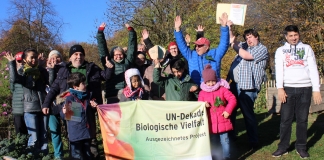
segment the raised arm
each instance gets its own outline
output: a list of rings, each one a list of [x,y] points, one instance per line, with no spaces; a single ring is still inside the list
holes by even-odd
[[[217,48],[217,51],[214,58],[221,60],[223,56],[224,56],[228,49],[229,45],[229,27],[227,26],[228,16],[226,13],[223,13],[221,18],[220,16],[219,18],[221,25],[220,29],[221,33],[220,38],[220,42]]]
[[[128,29],[129,33],[128,45],[127,54],[127,59],[132,63],[134,63],[134,53],[137,52],[137,36],[135,31],[129,24],[125,24],[125,27]]]
[[[154,48],[154,45],[151,41],[149,37],[149,33],[145,28],[142,32],[142,35],[143,41],[147,49],[148,50],[152,48],[153,46]]]
[[[154,60],[155,68],[154,66],[153,77],[153,82],[158,85],[159,85],[164,88],[165,87],[165,83],[168,78],[169,77],[162,77],[161,74],[161,69],[160,64],[158,60]]]
[[[97,35],[96,37],[98,45],[99,57],[101,62],[104,67],[105,65],[105,58],[107,55],[108,59],[112,59],[111,58],[109,54],[109,52],[106,41],[104,34],[104,30],[106,25],[107,24],[103,23],[99,26]]]
[[[179,50],[184,57],[188,60],[189,58],[190,53],[191,55],[191,51],[190,49],[187,45],[183,35],[181,31],[180,32],[180,28],[182,21],[180,16],[176,16],[175,21],[175,29],[174,33],[177,45],[178,45]]]

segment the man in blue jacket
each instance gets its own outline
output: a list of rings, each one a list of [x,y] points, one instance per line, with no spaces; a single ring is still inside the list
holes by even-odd
[[[202,76],[202,72],[206,64],[211,64],[213,70],[215,70],[218,78],[220,78],[220,74],[221,60],[225,54],[229,46],[229,28],[227,25],[228,17],[226,13],[223,13],[221,18],[219,18],[221,25],[220,29],[221,31],[220,42],[217,48],[210,49],[210,42],[207,38],[203,37],[199,38],[195,43],[196,45],[195,50],[191,50],[187,45],[182,32],[180,31],[180,27],[182,22],[180,16],[175,17],[175,29],[174,33],[178,47],[183,56],[187,59],[189,67],[189,73],[191,77],[198,86],[203,81]]]

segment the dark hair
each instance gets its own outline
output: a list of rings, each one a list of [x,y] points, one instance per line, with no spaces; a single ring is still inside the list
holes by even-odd
[[[289,26],[285,27],[284,31],[284,35],[287,35],[288,32],[297,32],[299,35],[299,30],[297,26],[295,25],[287,25]]]
[[[246,31],[245,29],[243,36],[244,40],[246,40],[246,36],[251,35],[255,36],[253,37],[258,37],[259,42],[260,40],[260,39],[259,35],[257,31],[253,29],[247,29]]]
[[[181,69],[185,70],[185,64],[184,60],[180,59],[173,59],[172,61],[171,59],[170,66],[171,71],[173,67],[174,69],[178,70],[182,70]]]
[[[134,75],[130,77],[130,81],[131,81],[133,77],[137,77],[140,81],[140,76],[138,75]]]
[[[73,72],[75,73],[71,73],[67,79],[67,83],[70,88],[73,88],[73,86],[78,86],[81,84],[79,83],[86,82],[86,78],[85,75],[79,72]]]
[[[29,52],[33,52],[37,54],[38,56],[38,53],[35,49],[31,48],[27,48],[23,51],[22,58],[23,59],[27,58],[26,57],[26,54]]]

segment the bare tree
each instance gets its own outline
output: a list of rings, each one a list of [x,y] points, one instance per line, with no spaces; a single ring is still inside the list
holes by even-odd
[[[58,18],[58,16],[49,0],[11,0],[11,6],[9,10],[10,16],[6,21],[8,25],[11,29],[14,28],[19,28],[20,30],[24,30],[24,35],[21,36],[27,37],[27,46],[23,47],[32,47],[36,49],[41,52],[45,52],[52,49],[57,44],[61,41],[61,37],[60,32],[64,24],[62,20]],[[13,30],[11,30],[10,36],[14,36]]]

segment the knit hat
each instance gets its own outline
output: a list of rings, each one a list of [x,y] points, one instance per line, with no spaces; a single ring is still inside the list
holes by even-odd
[[[199,38],[196,42],[193,42],[197,45],[205,45],[210,46],[210,42],[207,38],[203,37]]]
[[[18,52],[15,56],[15,60],[19,61],[23,60],[22,59],[23,52]]]
[[[70,49],[69,53],[69,57],[70,57],[76,52],[80,52],[84,54],[85,54],[84,50],[82,46],[77,44],[78,45],[73,45]]]
[[[54,55],[58,55],[62,60],[62,56],[59,51],[55,50],[53,50],[49,53],[48,58],[49,58]]]
[[[170,51],[170,47],[174,45],[176,45],[178,47],[176,42],[172,41],[174,42],[170,42],[168,46],[168,51]]]
[[[210,64],[207,64],[205,67],[205,68],[202,73],[203,81],[205,82],[213,80],[217,81],[217,78],[216,73],[212,68]]]

